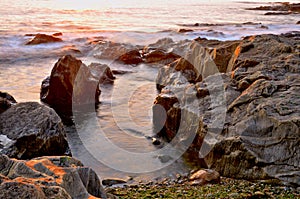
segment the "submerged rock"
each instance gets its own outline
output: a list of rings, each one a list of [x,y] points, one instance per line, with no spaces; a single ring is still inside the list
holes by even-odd
[[[0,90],[0,114],[5,111],[13,105],[17,103],[15,99],[9,94],[5,92],[1,92]]]
[[[20,160],[10,159],[7,156],[0,154],[0,198],[34,198],[38,199],[57,198],[72,198],[76,199],[87,198],[108,198],[107,194],[106,194],[96,173],[90,168],[83,166],[81,162],[73,158],[66,156],[56,156],[40,157],[35,159],[24,161]]]
[[[156,100],[155,104],[164,107],[167,115],[166,121],[158,134],[167,138],[167,140],[178,139],[182,142],[188,142],[191,136],[195,138],[190,147],[194,151],[199,151],[199,155],[205,162],[208,168],[216,170],[223,176],[253,180],[276,178],[290,185],[300,186],[300,156],[299,152],[300,134],[299,128],[300,120],[300,99],[299,80],[300,70],[299,41],[296,33],[285,35],[262,35],[246,37],[240,41],[223,42],[211,40],[199,40],[191,45],[193,56],[186,56],[187,60],[193,65],[202,76],[204,80],[197,82],[182,82],[176,71],[168,70],[166,74],[173,77],[173,81],[165,81],[164,87]],[[159,117],[159,113],[153,112],[153,121]],[[172,100],[175,96],[177,101]]]
[[[53,108],[63,120],[64,122],[69,123],[71,122],[72,110],[73,105],[78,105],[95,104],[99,103],[99,97],[101,92],[99,88],[99,81],[100,77],[94,77],[91,72],[89,68],[79,60],[74,57],[70,55],[66,55],[59,59],[54,66],[51,72],[51,75],[45,79],[42,83],[40,97],[41,101],[47,104]]]
[[[26,43],[26,45],[35,45],[45,43],[61,42],[62,42],[62,39],[60,38],[58,38],[54,35],[38,34],[36,34],[34,38]]]
[[[14,158],[23,159],[27,159],[45,155],[64,155],[68,148],[68,144],[66,140],[64,128],[61,120],[54,110],[44,105],[42,105],[36,102],[27,102],[25,103],[19,103],[6,111],[0,115],[0,152]]]

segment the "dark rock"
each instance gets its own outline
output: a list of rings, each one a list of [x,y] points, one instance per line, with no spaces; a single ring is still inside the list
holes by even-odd
[[[97,104],[99,101],[100,92],[99,85],[99,79],[95,78],[92,74],[88,67],[79,60],[74,57],[70,55],[66,55],[59,59],[52,69],[50,77],[47,77],[42,83],[40,97],[41,101],[51,106],[58,114],[62,118],[64,122],[69,123],[71,122],[72,110],[73,105]]]
[[[0,114],[5,111],[13,105],[17,103],[15,99],[9,94],[5,92],[1,92],[0,90]]]
[[[193,30],[189,29],[179,29],[178,32],[180,33],[193,32]]]
[[[103,188],[99,179],[96,174],[92,169],[83,166],[81,162],[73,158],[66,156],[57,156],[41,157],[26,161],[11,159],[4,155],[0,155],[0,165],[8,165],[8,167],[0,167],[0,198],[34,198],[38,199],[43,198],[96,198],[108,198]]]
[[[121,179],[115,178],[113,179],[106,179],[102,180],[102,184],[105,186],[110,186],[114,185],[128,183],[126,181]]]
[[[45,43],[61,42],[62,42],[62,39],[58,38],[54,36],[43,34],[36,34],[34,38],[25,44],[28,45],[35,45]]]
[[[166,52],[163,50],[157,49],[152,51],[151,51],[147,53],[144,52],[143,57],[145,62],[148,63],[162,63],[166,64],[172,62],[181,56],[175,54],[171,52]]]
[[[152,144],[155,145],[160,145],[161,143],[161,141],[160,140],[156,138],[152,138]]]
[[[300,21],[299,21],[295,24],[300,24]]]
[[[118,57],[117,61],[123,62],[125,64],[132,64],[136,65],[143,62],[142,58],[140,54],[139,50],[132,50],[123,54]]]
[[[290,13],[298,14],[300,11],[300,3],[294,3],[283,2],[268,6],[263,6],[252,8],[247,8],[247,10],[253,10],[270,11],[280,11],[278,12],[270,12],[269,16],[270,15],[277,15],[277,13],[283,14]]]
[[[268,12],[263,15],[289,15],[293,13],[291,12]]]
[[[64,128],[61,120],[54,110],[44,105],[42,105],[36,102],[28,102],[26,103],[19,103],[6,111],[0,115],[0,145],[1,153],[8,155],[10,157],[21,159],[26,159],[46,155],[62,155],[68,150],[68,144],[66,140]]]
[[[60,32],[58,32],[53,34],[52,35],[52,36],[57,37],[58,36],[62,36],[64,34]]]

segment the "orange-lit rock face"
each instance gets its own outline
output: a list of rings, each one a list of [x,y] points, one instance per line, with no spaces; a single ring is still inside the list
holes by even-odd
[[[95,172],[91,169],[83,166],[79,160],[66,156],[54,156],[42,157],[26,161],[11,159],[4,155],[0,155],[0,164],[5,166],[0,168],[0,198],[6,198],[15,194],[19,194],[25,197],[30,195],[30,198],[83,198],[96,198],[107,197],[101,185],[100,181]],[[19,190],[23,193],[8,193],[8,189]],[[90,182],[90,184],[85,184],[86,182]]]

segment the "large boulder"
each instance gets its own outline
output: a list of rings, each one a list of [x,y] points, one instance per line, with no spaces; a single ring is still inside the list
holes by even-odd
[[[26,45],[34,45],[46,43],[61,42],[62,42],[62,39],[57,37],[53,35],[40,34],[36,34],[34,38],[27,42]]]
[[[90,69],[81,61],[70,55],[66,55],[59,59],[54,66],[51,72],[51,75],[45,79],[42,83],[40,97],[41,101],[51,106],[66,123],[71,123],[72,109],[73,105],[78,105],[95,104],[99,103],[99,97],[101,92],[99,88],[99,81],[100,77],[94,77]]]
[[[163,128],[158,133],[169,140],[181,133],[179,140],[189,139],[182,135],[190,134],[195,138],[191,146],[194,150],[199,150],[199,156],[205,161],[207,168],[214,169],[224,176],[254,180],[275,178],[287,184],[300,186],[300,156],[299,152],[300,136],[300,114],[299,110],[300,104],[299,80],[300,70],[299,41],[294,33],[289,35],[262,35],[246,37],[240,41],[224,42],[214,46],[215,50],[197,50],[194,61],[202,57],[202,66],[197,69],[203,77],[202,81],[193,83],[174,80],[164,86],[155,103],[166,108],[167,119]],[[211,45],[208,41],[203,40],[193,43],[191,47],[200,46]],[[221,73],[206,68],[212,66],[211,62],[215,65]],[[215,52],[223,52],[225,48],[227,53],[222,56]],[[212,62],[216,57],[221,60]],[[172,93],[166,96],[166,92]],[[154,112],[154,118],[158,117]],[[192,58],[191,63],[195,63]]]
[[[53,109],[35,102],[28,102],[24,103],[19,103],[1,114],[0,115],[0,152],[14,158],[25,159],[46,155],[63,155],[68,149],[68,144],[66,140],[64,128],[60,118]]]
[[[81,162],[73,158],[66,156],[47,156],[25,161],[21,160],[11,159],[0,153],[0,198],[12,199],[17,198],[34,198],[38,199],[57,198],[65,199],[100,198],[108,198],[101,184],[100,180],[94,171],[90,168],[83,166]]]
[[[17,103],[15,99],[9,94],[5,92],[1,92],[0,90],[0,114],[5,111],[12,106],[12,105]]]

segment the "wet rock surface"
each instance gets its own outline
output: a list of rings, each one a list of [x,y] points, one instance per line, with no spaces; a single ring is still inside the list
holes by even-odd
[[[13,105],[17,103],[13,96],[12,96],[9,94],[5,92],[1,92],[0,90],[0,114],[5,111]]]
[[[183,142],[188,139],[190,134],[195,138],[190,147],[199,151],[199,155],[204,159],[208,168],[215,169],[223,176],[255,180],[276,178],[287,184],[299,186],[300,178],[300,157],[298,152],[300,140],[299,122],[300,118],[299,108],[300,104],[299,85],[300,61],[299,50],[299,41],[296,33],[288,35],[262,35],[247,37],[240,41],[221,42],[212,40],[198,39],[190,45],[191,52],[187,52],[186,58],[194,67],[203,78],[195,82],[182,81],[184,73],[177,75],[178,71],[161,69],[164,73],[163,77],[173,77],[172,81],[162,81],[164,85],[161,89],[161,94],[156,98],[156,103],[164,107],[166,112],[167,118],[164,126],[158,134],[171,140],[175,137]],[[154,113],[154,119],[160,116]]]
[[[10,108],[0,115],[0,152],[14,158],[23,159],[27,159],[45,155],[64,155],[68,149],[68,144],[66,140],[64,128],[61,120],[54,110],[44,105],[42,105],[36,102],[27,102],[23,103],[20,103]]]
[[[103,71],[96,69],[100,67],[93,66],[94,76],[90,69],[78,59],[70,55],[66,55],[59,59],[54,66],[51,72],[51,75],[45,79],[42,83],[40,97],[41,101],[47,104],[55,110],[65,123],[72,123],[71,115],[73,115],[72,111],[73,105],[99,104],[99,97],[101,92],[99,86],[101,78],[108,79],[103,77],[95,77],[94,75],[106,75],[105,70]]]
[[[63,199],[68,198],[78,199],[85,198],[109,198],[105,192],[97,175],[92,169],[83,166],[81,162],[73,158],[66,156],[45,156],[26,161],[11,159],[0,153],[0,198],[5,198],[9,199],[18,198],[35,198],[39,199],[48,198],[59,198]]]

